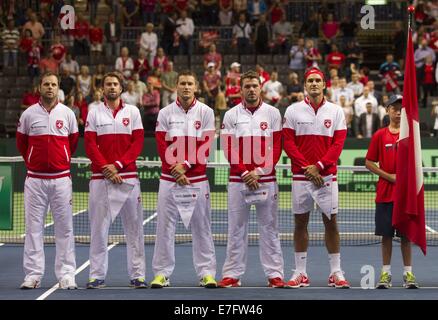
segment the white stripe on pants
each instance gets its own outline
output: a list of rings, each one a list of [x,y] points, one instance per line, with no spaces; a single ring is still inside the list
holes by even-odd
[[[45,268],[44,242],[43,238],[44,234],[44,224],[49,205],[51,209],[54,222],[56,250],[55,265],[55,275],[59,281],[66,275],[74,277],[76,268],[75,255],[75,247],[73,230],[72,207],[72,182],[70,177],[66,177],[54,179],[43,179],[27,177],[25,181],[24,194],[24,199],[26,230],[24,250],[23,265],[25,276],[25,280],[41,280],[44,274]]]
[[[172,191],[177,185],[175,182],[160,180],[157,209],[157,225],[156,234],[157,234],[152,265],[154,275],[162,274],[168,278],[172,274],[175,266],[175,239],[176,225],[179,220],[179,212],[173,200]],[[197,275],[199,279],[210,273],[214,278],[216,274],[216,261],[214,244],[211,231],[211,216],[210,193],[208,180],[196,183],[192,183],[190,186],[200,188],[200,192],[190,223],[190,227],[192,234],[193,263]]]
[[[239,278],[245,273],[247,260],[248,244],[248,226],[250,210],[251,205],[246,204],[241,191],[246,189],[245,183],[234,182],[230,182],[228,186],[228,239],[226,257],[222,272],[224,277]],[[276,182],[261,183],[270,187],[268,198],[265,202],[255,205],[257,217],[259,235],[259,253],[262,266],[266,277],[271,278],[279,277],[283,279],[283,273],[284,265],[278,229],[277,215],[278,203],[278,186]]]
[[[108,253],[107,249],[109,228],[111,224],[111,216],[109,210],[108,196],[106,190],[106,183],[104,179],[90,180],[89,209],[89,213],[91,233],[90,254],[90,278],[103,280],[106,276],[108,268]],[[120,213],[126,239],[128,275],[132,279],[144,277],[146,269],[145,264],[144,239],[143,228],[143,211],[141,201],[140,181],[136,178],[123,179],[126,183],[134,184],[134,187],[120,211]]]

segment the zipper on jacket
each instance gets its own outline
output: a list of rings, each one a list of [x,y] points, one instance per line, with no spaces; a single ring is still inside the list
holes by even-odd
[[[32,145],[29,153],[28,158],[27,160],[29,164],[30,162],[31,156],[33,151],[33,147]]]
[[[64,147],[63,145],[66,156],[67,162],[69,162],[69,158],[67,150],[65,144]]]

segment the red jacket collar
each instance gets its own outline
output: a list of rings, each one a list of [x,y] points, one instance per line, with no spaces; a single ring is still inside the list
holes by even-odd
[[[190,105],[189,104],[189,109],[188,107],[187,111],[194,107],[197,101],[196,97],[194,97],[194,98]],[[178,97],[176,100],[176,105],[180,108],[184,110],[180,101]]]
[[[318,106],[313,105],[307,95],[304,100],[306,104],[307,104],[312,107],[315,111],[316,112],[326,101],[324,96],[323,98]]]

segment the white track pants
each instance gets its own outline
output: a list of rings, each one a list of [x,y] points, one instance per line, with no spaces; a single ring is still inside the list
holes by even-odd
[[[66,275],[74,277],[76,268],[75,255],[75,247],[73,230],[72,211],[72,182],[70,177],[66,177],[54,179],[42,179],[27,177],[25,181],[24,192],[25,220],[26,228],[23,263],[25,276],[25,280],[41,280],[44,274],[45,268],[44,241],[44,224],[49,205],[53,216],[54,224],[56,249],[55,266],[55,275],[59,281]]]
[[[111,216],[109,212],[109,204],[106,189],[106,182],[103,180],[91,180],[89,185],[90,189],[89,200],[89,212],[91,233],[90,254],[90,278],[99,279],[103,280],[106,276],[108,268],[108,253],[107,249],[109,229],[111,224]],[[145,277],[145,258],[144,245],[143,222],[143,211],[141,201],[140,181],[136,178],[129,178],[124,180],[128,183],[135,185],[121,209],[119,213],[121,217],[126,238],[128,274],[131,279]]]
[[[178,185],[174,182],[160,180],[157,209],[157,220],[156,239],[153,259],[152,264],[154,275],[161,274],[168,277],[172,274],[175,266],[175,239],[176,225],[180,217],[176,204],[174,202],[171,189]],[[211,216],[210,193],[209,184],[207,180],[202,182],[192,183],[192,187],[200,188],[200,193],[191,219],[190,226],[192,234],[193,263],[197,275],[199,279],[208,274],[215,277],[216,271],[216,261],[214,244],[211,231]]]
[[[237,182],[230,182],[228,186],[228,239],[226,257],[222,272],[224,277],[239,278],[245,273],[247,260],[248,244],[248,227],[250,208],[251,206],[246,203],[241,191],[246,189],[245,184]],[[278,201],[278,186],[276,182],[269,182],[261,184],[269,186],[269,190],[268,199],[264,202],[256,205],[256,210],[259,235],[259,249],[260,258],[264,273],[267,278],[283,277],[283,273],[284,265],[278,229],[277,215]]]

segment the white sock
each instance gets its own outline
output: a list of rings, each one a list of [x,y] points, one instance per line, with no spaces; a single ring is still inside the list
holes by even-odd
[[[329,261],[331,273],[332,274],[338,271],[341,271],[340,261],[341,263],[340,257],[340,253],[335,253],[333,254],[329,254]]]
[[[295,272],[300,273],[306,274],[307,255],[307,252],[295,252],[295,265],[296,269]]]
[[[383,265],[382,270],[382,272],[386,272],[390,274],[391,276],[391,265]]]
[[[406,275],[407,272],[412,272],[412,266],[404,266],[404,270],[403,275]]]

